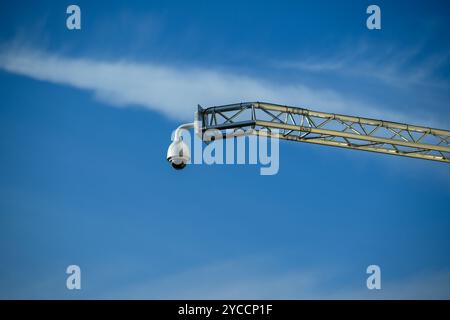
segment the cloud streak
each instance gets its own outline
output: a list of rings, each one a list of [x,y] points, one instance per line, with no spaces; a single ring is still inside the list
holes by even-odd
[[[365,45],[360,45],[355,47],[350,51],[346,49],[326,57],[300,58],[295,61],[289,61],[275,64],[279,67],[298,70],[315,73],[332,73],[347,76],[351,76],[366,80],[370,79],[375,80],[383,84],[397,88],[406,88],[412,86],[419,86],[444,89],[448,90],[450,85],[447,81],[438,77],[437,74],[439,70],[448,64],[450,55],[448,52],[444,53],[437,53],[423,58],[424,45],[419,45],[415,48],[398,50],[394,47],[386,48],[381,51]]]
[[[0,69],[16,74],[26,76],[34,79],[91,91],[96,98],[111,105],[123,107],[128,106],[138,106],[160,112],[176,120],[190,120],[197,104],[208,106],[247,101],[268,101],[276,103],[293,105],[339,113],[347,113],[380,118],[387,113],[373,107],[369,103],[342,96],[335,91],[326,89],[316,89],[301,83],[276,83],[262,80],[257,77],[224,71],[203,68],[171,66],[154,63],[137,63],[124,60],[114,61],[102,61],[90,59],[66,57],[32,49],[9,49],[0,51]],[[402,117],[391,113],[395,120],[402,121]]]
[[[322,287],[328,278],[328,274],[314,270],[281,270],[275,266],[269,257],[253,256],[206,264],[157,278],[143,278],[138,282],[116,290],[110,288],[96,294],[102,298],[113,299],[127,298],[136,299],[293,299],[317,297],[321,294]]]
[[[118,299],[122,298],[131,299],[448,299],[450,295],[450,269],[425,273],[418,273],[399,279],[382,279],[382,290],[370,290],[366,288],[366,279],[365,268],[361,267],[361,274],[357,273],[349,275],[344,272],[335,268],[323,267],[317,267],[313,270],[299,269],[285,269],[276,266],[271,258],[263,257],[248,257],[234,260],[213,263],[152,279],[144,277],[137,283],[96,293],[95,298]]]

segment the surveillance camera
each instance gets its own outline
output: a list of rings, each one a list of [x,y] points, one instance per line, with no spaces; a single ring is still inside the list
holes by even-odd
[[[190,159],[190,153],[189,146],[184,142],[180,139],[181,140],[176,140],[171,143],[168,149],[167,154],[167,159],[171,164],[174,169],[179,170],[183,169],[189,161]]]

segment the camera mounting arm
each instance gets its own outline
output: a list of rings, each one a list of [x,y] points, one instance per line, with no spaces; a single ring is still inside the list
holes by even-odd
[[[178,141],[182,140],[182,130],[186,130],[194,128],[194,123],[187,123],[180,125],[175,131],[173,141]]]

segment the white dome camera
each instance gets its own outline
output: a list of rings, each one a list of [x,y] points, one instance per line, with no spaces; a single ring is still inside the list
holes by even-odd
[[[170,145],[167,152],[167,159],[171,164],[174,169],[179,170],[183,169],[190,160],[190,150],[188,144],[185,143],[182,138],[182,130],[189,129],[194,127],[194,123],[185,124],[180,126],[175,130],[173,142]]]
[[[190,159],[190,151],[188,146],[184,141],[180,139],[181,140],[176,140],[171,143],[168,149],[167,154],[167,159],[171,164],[174,169],[179,170],[183,169],[189,161]]]

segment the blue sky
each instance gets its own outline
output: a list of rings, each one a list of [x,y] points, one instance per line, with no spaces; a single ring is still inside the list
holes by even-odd
[[[446,164],[289,142],[280,142],[280,170],[276,176],[260,176],[257,166],[193,166],[176,173],[164,159],[172,130],[181,123],[192,119],[197,103],[205,106],[258,100],[328,111],[438,127],[450,128],[450,81],[449,4],[445,1],[377,1],[382,13],[382,30],[370,31],[365,27],[367,1],[227,1],[222,3],[207,1],[76,1],[82,12],[82,30],[70,31],[65,28],[66,8],[70,3],[47,1],[2,1],[0,5],[0,298],[424,298],[450,298],[450,171]],[[72,263],[82,267],[82,291],[67,291],[65,268]],[[371,264],[381,265],[382,291],[366,290],[366,267]]]

